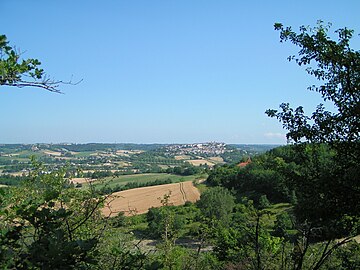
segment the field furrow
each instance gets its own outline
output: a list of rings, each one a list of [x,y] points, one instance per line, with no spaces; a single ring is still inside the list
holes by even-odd
[[[165,194],[170,194],[169,204],[174,205],[183,205],[186,201],[195,202],[200,199],[200,194],[198,190],[191,181],[186,182],[170,184],[140,188],[117,192],[114,193],[107,199],[106,204],[102,211],[105,216],[114,216],[123,211],[127,216],[135,214],[142,214],[147,212],[150,207],[162,207],[161,200]]]

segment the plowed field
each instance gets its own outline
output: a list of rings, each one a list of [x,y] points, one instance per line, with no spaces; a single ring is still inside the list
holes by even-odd
[[[140,188],[117,192],[113,193],[107,200],[107,206],[103,210],[103,214],[106,216],[114,216],[121,211],[125,213],[125,215],[142,214],[147,212],[149,208],[162,206],[161,201],[165,194],[169,194],[171,191],[169,202],[172,205],[183,205],[187,201],[194,202],[200,199],[200,193],[190,180],[189,182],[185,182]]]

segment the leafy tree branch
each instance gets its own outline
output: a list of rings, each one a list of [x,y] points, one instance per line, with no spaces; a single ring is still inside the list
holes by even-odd
[[[70,84],[72,85],[80,83],[81,81],[74,83],[71,81],[67,81],[55,80],[46,75],[44,71],[41,67],[41,62],[37,59],[30,58],[28,59],[21,59],[21,53],[18,52],[15,47],[10,46],[5,35],[0,35],[0,86],[9,86],[21,88],[26,87],[30,87],[41,88],[51,92],[62,93],[58,87],[62,84]]]

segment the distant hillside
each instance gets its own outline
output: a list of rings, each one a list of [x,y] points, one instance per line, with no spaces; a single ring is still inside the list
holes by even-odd
[[[270,150],[278,147],[283,145],[269,144],[229,144],[229,146],[235,147],[235,148],[240,150],[245,151],[254,155],[260,154]]]

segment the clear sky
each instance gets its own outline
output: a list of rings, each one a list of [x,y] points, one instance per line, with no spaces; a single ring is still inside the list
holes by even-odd
[[[298,50],[294,45],[279,43],[279,33],[273,30],[274,22],[280,22],[297,30],[300,25],[315,25],[318,19],[333,23],[333,30],[346,26],[355,30],[354,48],[359,48],[359,20],[360,0],[279,1],[177,0],[110,1],[72,0],[0,0],[0,34],[6,34],[10,43],[23,52],[25,58],[38,58],[49,75],[60,80],[83,80],[80,84],[72,86],[60,86],[65,95],[51,93],[41,89],[0,87],[0,143],[73,142],[79,143],[92,142],[181,143],[216,141],[231,143],[285,143],[284,134],[281,124],[265,115],[265,109],[276,108],[283,102],[290,102],[293,106],[302,105],[310,112],[320,101],[319,95],[305,89],[314,82],[303,70],[286,59],[290,54],[295,54]]]

